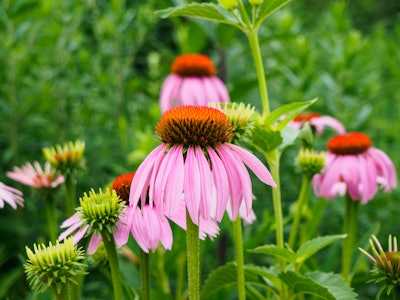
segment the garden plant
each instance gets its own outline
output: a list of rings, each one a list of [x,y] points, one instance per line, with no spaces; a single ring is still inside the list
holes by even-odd
[[[400,299],[400,254],[397,243],[400,227],[398,204],[399,137],[400,71],[400,6],[396,0],[378,4],[373,0],[348,1],[250,0],[181,1],[87,0],[83,1],[6,0],[0,3],[0,146],[0,242],[0,299],[240,299]]]

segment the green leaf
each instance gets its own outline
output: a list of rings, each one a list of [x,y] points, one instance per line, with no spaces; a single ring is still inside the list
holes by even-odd
[[[283,140],[281,135],[279,131],[265,129],[263,128],[256,127],[252,130],[250,138],[252,145],[256,147],[258,149],[263,152],[269,152],[275,149],[281,144]]]
[[[255,22],[256,26],[260,26],[263,21],[271,14],[291,1],[292,0],[264,0],[260,7],[257,15],[256,16],[256,20]]]
[[[357,295],[352,290],[340,276],[332,273],[314,272],[307,273],[303,275],[290,271],[279,274],[282,281],[295,293],[300,294],[304,293],[317,296],[322,299],[333,300],[339,299],[344,300],[350,300],[357,299]]]
[[[192,17],[210,20],[215,22],[229,24],[234,26],[238,26],[238,22],[232,14],[227,10],[226,10],[219,5],[211,3],[192,3],[179,6],[156,11],[155,13],[162,18],[177,17]]]
[[[316,98],[312,100],[299,102],[293,102],[289,104],[283,105],[271,112],[267,117],[264,122],[265,125],[270,126],[276,122],[283,116],[285,116],[284,119],[280,120],[279,124],[278,124],[276,129],[281,130],[297,115],[311,105],[316,102]]]
[[[260,246],[254,249],[252,249],[247,251],[254,253],[258,253],[270,255],[287,260],[289,262],[294,264],[296,262],[297,254],[288,249],[279,247],[275,245],[263,245],[265,246]]]
[[[346,234],[341,234],[339,235],[334,235],[319,237],[313,239],[308,241],[299,248],[297,252],[297,257],[296,262],[300,264],[302,263],[317,252],[323,248],[336,241],[340,239],[346,238]]]
[[[213,294],[223,289],[236,285],[237,283],[236,263],[230,262],[214,270],[209,276],[205,282],[201,292],[201,299],[208,299]],[[271,286],[265,283],[265,277],[271,282],[275,282],[275,283],[279,280],[277,276],[272,273],[267,270],[269,269],[251,265],[247,265],[244,267],[245,273],[246,284],[251,284],[261,286],[267,289],[271,289]]]

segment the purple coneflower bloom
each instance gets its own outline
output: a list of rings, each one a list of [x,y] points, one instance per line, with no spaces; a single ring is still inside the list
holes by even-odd
[[[116,233],[121,244],[125,244],[127,242],[130,232],[142,250],[147,253],[151,250],[154,252],[158,247],[159,243],[161,243],[165,249],[170,250],[172,247],[173,239],[171,227],[166,217],[159,212],[156,206],[150,206],[146,203],[142,208],[129,206],[129,198],[130,188],[135,172],[130,172],[119,176],[115,179],[112,185],[112,189],[115,190],[120,199],[126,203],[124,214],[120,216],[120,221],[117,225],[120,232]]]
[[[171,69],[172,73],[165,80],[161,89],[160,98],[160,105],[163,112],[175,106],[186,105],[193,105],[206,106],[208,102],[229,102],[230,100],[227,89],[222,81],[216,75],[216,69],[211,59],[205,55],[199,54],[185,54],[176,58],[172,65]]]
[[[27,186],[38,189],[43,188],[55,188],[64,182],[64,177],[61,175],[57,175],[51,167],[50,163],[48,162],[45,163],[44,169],[43,170],[40,164],[36,161],[32,164],[28,162],[22,168],[14,167],[12,172],[7,172],[6,175],[10,178]]]
[[[247,215],[251,213],[253,197],[250,177],[245,165],[249,167],[261,181],[273,187],[276,185],[267,169],[256,156],[244,149],[229,142],[232,137],[232,128],[225,114],[215,108],[196,106],[179,106],[164,113],[156,128],[156,132],[164,143],[153,150],[139,167],[132,182],[129,202],[135,207],[141,199],[142,206],[148,200],[150,205],[155,205],[168,217],[173,217],[183,201],[194,224],[199,225],[199,219],[211,220],[220,222],[225,212],[229,201],[232,208],[232,217],[236,219],[240,206],[244,201]]]
[[[369,137],[363,133],[353,132],[336,136],[329,140],[328,145],[328,152],[324,167],[321,171],[321,174],[316,174],[313,178],[313,186],[316,195],[329,199],[333,199],[338,195],[342,196],[347,193],[354,200],[360,200],[363,205],[372,199],[380,186],[386,193],[397,187],[397,176],[392,162],[388,156],[381,150],[371,147],[372,143]]]
[[[308,122],[315,130],[318,135],[322,135],[325,127],[329,127],[336,131],[339,134],[345,134],[345,129],[341,122],[334,118],[330,116],[321,115],[321,114],[313,112],[308,112],[306,113],[302,113],[298,115],[289,123],[291,127],[298,129],[302,128],[304,124]]]
[[[24,204],[24,201],[22,197],[22,192],[1,182],[0,183],[0,208],[4,208],[4,204],[5,202],[9,204],[13,209],[16,209],[18,205],[22,206],[23,208]]]

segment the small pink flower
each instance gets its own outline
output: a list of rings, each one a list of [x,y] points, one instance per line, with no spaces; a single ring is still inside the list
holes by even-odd
[[[22,192],[12,187],[8,186],[1,182],[0,183],[0,208],[4,208],[4,204],[5,202],[9,204],[13,209],[16,209],[18,205],[22,206],[23,208],[24,204],[24,201],[22,197]]]
[[[397,177],[394,166],[389,157],[381,150],[371,147],[372,143],[369,137],[363,133],[354,132],[336,136],[328,141],[328,152],[325,165],[320,174],[313,175],[313,186],[316,195],[329,199],[334,199],[337,195],[344,196],[347,192],[353,200],[360,200],[363,205],[372,199],[376,193],[379,187],[387,192],[397,187]]]
[[[221,221],[229,201],[232,208],[232,218],[235,219],[243,202],[245,203],[246,215],[251,213],[253,197],[251,180],[245,165],[250,168],[261,181],[273,187],[276,185],[267,169],[258,158],[246,150],[229,142],[232,136],[232,128],[225,115],[220,111],[210,107],[188,106],[180,106],[166,112],[157,125],[156,132],[161,138],[163,144],[154,149],[139,167],[132,182],[129,202],[135,207],[141,199],[142,207],[148,198],[150,206],[154,204],[169,218],[174,216],[183,200],[193,222],[198,226],[202,219],[206,220]]]
[[[55,170],[52,169],[50,163],[46,162],[43,170],[40,164],[36,161],[32,164],[27,162],[22,168],[14,167],[12,172],[7,172],[6,175],[10,178],[27,186],[38,189],[43,188],[55,188],[64,182],[64,177],[61,175],[56,175]]]
[[[114,233],[114,235],[121,245],[125,244],[128,240],[130,232],[142,250],[147,253],[151,250],[154,252],[158,247],[159,243],[161,243],[165,249],[170,250],[172,247],[173,239],[171,227],[166,217],[160,213],[156,207],[145,204],[141,210],[139,207],[134,208],[128,204],[131,182],[136,172],[130,172],[118,176],[114,181],[112,185],[112,189],[115,190],[120,199],[128,205],[125,209],[124,214],[120,216],[120,222],[117,223],[118,231]]]
[[[325,127],[329,127],[334,130],[339,134],[345,134],[345,129],[341,122],[334,118],[329,116],[323,116],[318,113],[310,112],[307,113],[302,113],[297,116],[289,123],[291,127],[298,129],[302,128],[304,124],[308,122],[315,130],[318,135],[322,135]]]
[[[165,80],[161,89],[160,98],[160,105],[163,112],[175,106],[186,105],[195,105],[206,106],[208,102],[229,102],[230,100],[228,92],[223,82],[216,76],[216,69],[211,59],[205,55],[199,54],[185,54],[176,58],[171,68],[172,72]]]

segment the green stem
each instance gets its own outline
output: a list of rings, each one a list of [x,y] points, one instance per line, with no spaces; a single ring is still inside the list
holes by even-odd
[[[242,223],[239,214],[234,222],[234,236],[235,250],[235,254],[237,273],[238,300],[245,300],[246,298],[245,284],[244,263],[243,247],[242,230]]]
[[[358,211],[359,201],[355,201],[351,199],[349,195],[347,195],[345,201],[346,202],[345,209],[344,223],[343,230],[348,236],[343,240],[342,253],[342,275],[345,280],[349,283],[351,282],[351,266],[356,238],[357,231]]]
[[[150,298],[150,279],[149,258],[149,254],[140,249],[140,261],[141,281],[142,297],[141,299],[145,300],[149,300]]]
[[[123,300],[122,283],[121,275],[120,271],[118,257],[116,247],[114,239],[112,235],[111,236],[107,235],[102,232],[101,234],[103,243],[107,253],[112,279],[114,294],[114,300]]]
[[[65,175],[66,198],[66,216],[68,217],[72,216],[75,212],[76,202],[76,188],[75,181],[71,174],[66,174],[68,175]]]
[[[200,250],[199,231],[199,227],[191,220],[188,210],[186,213],[186,227],[187,225],[186,234],[187,260],[188,286],[189,300],[199,300],[200,290]]]
[[[272,189],[272,194],[274,211],[276,232],[276,245],[280,248],[284,248],[283,218],[282,213],[281,195],[280,174],[280,156],[278,150],[274,150],[270,152],[264,154],[266,158],[270,167],[271,174],[277,186]],[[280,299],[287,299],[287,290],[285,285],[282,281],[280,295]],[[279,259],[280,268],[281,273],[285,270],[286,264],[284,259]]]
[[[263,116],[266,117],[270,112],[268,93],[266,78],[261,53],[259,42],[258,33],[258,29],[254,29],[249,33],[247,35],[252,53],[258,79],[261,101],[263,112]]]
[[[164,294],[170,294],[170,288],[169,284],[168,277],[165,272],[165,261],[164,257],[165,251],[162,247],[158,247],[157,252],[157,265],[158,279],[159,277],[161,287]]]
[[[311,179],[308,175],[303,175],[302,183],[300,193],[297,201],[296,208],[294,216],[291,230],[288,243],[289,247],[293,249],[295,245],[297,236],[299,229],[300,222],[302,214],[304,208],[307,204],[309,198],[310,192],[311,183]]]
[[[47,195],[46,199],[45,208],[46,215],[49,238],[51,242],[56,242],[57,238],[58,229],[57,218],[57,211],[55,198],[51,195]]]

